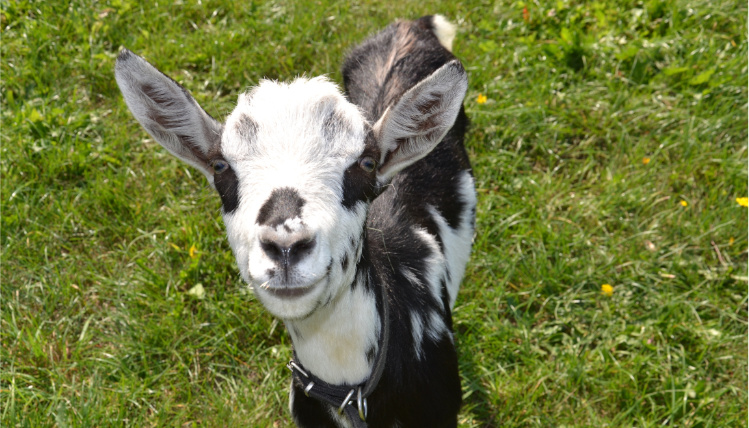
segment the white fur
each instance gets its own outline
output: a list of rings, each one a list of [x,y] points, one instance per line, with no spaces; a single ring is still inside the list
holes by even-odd
[[[451,310],[454,305],[459,287],[465,271],[465,266],[469,258],[473,235],[473,217],[472,213],[477,203],[472,176],[467,170],[459,175],[459,196],[464,206],[464,210],[460,215],[459,226],[455,229],[451,228],[445,219],[434,206],[428,205],[427,209],[438,227],[444,250],[443,254],[435,238],[424,229],[414,228],[416,234],[429,248],[432,255],[425,260],[427,266],[424,275],[426,279],[426,285],[422,283],[414,273],[405,269],[400,272],[410,282],[416,286],[427,286],[435,301],[441,301],[441,280],[446,278],[448,296]],[[412,335],[414,342],[415,352],[418,358],[422,358],[422,346],[424,335],[436,341],[443,335],[447,328],[442,314],[434,311],[430,312],[425,320],[417,311],[412,311],[411,316]]]
[[[336,300],[314,312],[303,321],[287,321],[287,326],[290,331],[295,350],[302,365],[324,381],[333,384],[357,384],[362,382],[369,376],[371,369],[366,356],[367,350],[373,347],[377,350],[380,327],[380,320],[376,309],[374,296],[362,284],[352,290],[342,293]]]
[[[418,358],[421,359],[422,355],[422,348],[421,344],[423,340],[424,328],[424,322],[422,318],[417,311],[412,311],[410,318],[412,329],[412,333],[414,344],[415,351]]]
[[[475,208],[477,200],[474,188],[474,181],[469,171],[463,171],[459,177],[459,191],[461,200],[465,205],[465,209],[461,214],[458,229],[452,229],[445,220],[433,207],[429,207],[429,211],[438,226],[443,243],[447,269],[449,270],[448,292],[450,300],[450,309],[454,306],[461,281],[465,272],[465,268],[470,256],[470,250],[472,243],[474,229],[472,212]]]
[[[445,258],[434,236],[430,234],[424,229],[414,228],[415,233],[429,248],[431,255],[424,260],[427,267],[424,273],[427,283],[428,290],[435,301],[441,302],[441,280],[444,276],[446,267],[445,262]],[[427,205],[427,209],[430,213],[436,211],[431,205]]]
[[[456,29],[455,25],[451,23],[442,15],[437,14],[433,16],[434,32],[440,43],[444,47],[449,51],[452,52],[452,46],[456,33]]]
[[[439,246],[434,236],[422,229],[415,229],[416,234],[430,248],[431,256],[425,259],[426,270],[424,273],[426,280],[426,286],[435,302],[441,302],[441,285],[442,279],[446,277],[447,269],[446,259]],[[415,351],[418,358],[422,358],[422,346],[424,334],[434,341],[438,341],[447,329],[442,312],[430,311],[426,316],[427,320],[420,316],[418,310],[411,313],[412,326],[414,326],[412,333],[414,341]],[[437,212],[433,207],[428,206],[429,212]]]
[[[327,408],[328,413],[335,422],[337,427],[342,428],[354,428],[353,425],[349,419],[345,414],[338,414],[337,408],[331,407]]]
[[[299,79],[287,84],[265,80],[251,92],[240,95],[238,106],[228,119],[222,143],[222,154],[235,170],[239,179],[240,204],[236,211],[224,216],[229,241],[235,253],[242,278],[253,286],[256,294],[270,312],[284,319],[297,319],[307,316],[324,302],[336,296],[346,283],[336,263],[348,249],[350,233],[361,230],[366,214],[365,207],[358,207],[351,212],[340,205],[342,172],[356,160],[364,148],[365,122],[357,108],[345,100],[336,86],[323,77],[311,79]],[[282,226],[271,232],[281,240],[290,233],[316,237],[317,242],[310,254],[293,267],[292,276],[296,286],[313,287],[307,295],[291,299],[278,297],[265,289],[276,281],[267,273],[276,266],[260,247],[259,235],[269,232],[255,222],[260,209],[274,190],[282,187],[295,188],[305,201],[300,220],[291,221],[289,233]],[[324,121],[333,109],[347,121],[345,133],[337,134],[332,141],[326,141],[320,131]],[[257,132],[252,142],[244,141],[234,128],[244,114],[257,123]],[[326,278],[326,269],[332,262],[334,271]]]
[[[410,282],[419,288],[422,284],[422,282],[411,269],[407,268],[403,268],[400,273]]]

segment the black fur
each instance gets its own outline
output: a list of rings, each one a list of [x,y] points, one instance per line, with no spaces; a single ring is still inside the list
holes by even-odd
[[[233,168],[230,167],[226,170],[219,174],[214,174],[214,185],[221,199],[224,213],[226,214],[234,212],[237,208],[239,204],[238,187],[238,179]]]
[[[273,227],[283,224],[286,220],[301,216],[302,208],[306,202],[295,189],[285,187],[274,190],[259,211],[256,221],[259,225],[267,225]]]
[[[466,207],[460,197],[458,175],[471,169],[463,141],[467,119],[462,107],[455,123],[439,145],[426,157],[398,174],[379,196],[367,194],[373,182],[353,165],[346,172],[343,204],[350,208],[360,201],[371,201],[365,230],[362,257],[357,262],[357,277],[369,278],[365,286],[373,290],[379,314],[383,315],[382,287],[386,288],[390,317],[390,339],[384,372],[375,390],[369,398],[368,427],[455,427],[461,402],[461,390],[457,356],[452,337],[452,322],[446,286],[447,277],[442,280],[442,296],[436,299],[428,288],[426,262],[432,251],[414,231],[414,227],[425,230],[435,238],[444,252],[438,228],[427,209],[428,204],[438,210],[451,228],[456,228]],[[350,53],[343,66],[343,78],[349,100],[361,108],[367,118],[373,123],[409,89],[455,57],[439,43],[433,32],[432,16],[428,16],[412,22],[398,22],[369,39]],[[319,427],[337,426],[323,406],[296,387],[292,412],[300,426]],[[424,333],[419,347],[414,343],[412,317],[422,318],[425,330],[433,313],[441,317],[447,327],[434,339]],[[413,284],[404,274],[405,270],[416,276],[422,285]],[[374,350],[366,356],[374,358]]]
[[[241,137],[241,138],[247,142],[251,142],[254,138],[257,133],[258,124],[248,116],[244,114],[240,116],[239,120],[235,126],[235,130]]]
[[[375,159],[379,159],[379,150],[377,150],[371,128],[365,140],[365,149],[360,158],[345,170],[343,180],[343,195],[342,202],[343,206],[350,210],[354,208],[358,202],[371,202],[378,194],[378,190],[376,186],[376,176],[375,171],[368,172],[362,169],[359,162],[362,158],[367,157]]]
[[[295,399],[291,408],[293,418],[297,422],[300,427],[333,427],[337,426],[331,416],[327,408],[328,406],[316,400],[305,396],[304,391],[294,383],[292,383]]]
[[[324,122],[323,127],[323,135],[324,139],[329,141],[333,139],[338,135],[348,133],[345,130],[348,124],[347,120],[336,110],[331,110],[328,114]],[[335,106],[335,100],[329,103]]]
[[[432,16],[426,16],[412,22],[398,22],[372,37],[356,48],[347,56],[342,69],[344,84],[350,101],[362,108],[368,119],[373,123],[408,90],[455,57],[441,45],[433,32]],[[390,66],[383,68],[383,63]]]

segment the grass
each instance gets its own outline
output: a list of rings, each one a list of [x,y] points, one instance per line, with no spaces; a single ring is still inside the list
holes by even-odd
[[[438,5],[408,0],[385,5],[378,2],[202,1],[6,1],[2,2],[1,159],[0,426],[287,426],[290,341],[285,331],[242,286],[223,232],[219,201],[197,172],[179,163],[153,142],[128,113],[113,79],[114,57],[125,46],[144,56],[188,88],[210,113],[221,119],[232,110],[237,94],[265,76],[282,80],[325,73],[340,82],[339,67],[347,49],[396,18],[441,12],[460,25],[454,48],[471,74],[465,106],[472,123],[466,142],[475,168],[479,205],[474,250],[454,314],[464,392],[461,426],[747,426],[747,210],[735,201],[747,195],[747,6],[738,2],[696,0],[512,2],[471,0]],[[613,295],[602,294],[602,284],[613,286]]]

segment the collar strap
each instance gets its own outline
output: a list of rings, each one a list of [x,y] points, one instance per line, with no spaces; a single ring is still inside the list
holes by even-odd
[[[364,383],[357,385],[332,385],[315,376],[303,367],[298,360],[295,351],[292,360],[286,365],[292,372],[294,381],[303,390],[306,395],[329,404],[338,408],[339,415],[344,411],[355,428],[366,428],[367,408],[367,399],[376,388],[383,374],[387,355],[390,332],[389,305],[385,284],[381,287],[382,316],[380,340],[380,344],[375,362],[370,376]]]
[[[293,359],[286,365],[292,372],[294,383],[304,390],[304,394],[331,405],[337,408],[339,414],[343,414],[344,412],[355,428],[366,428],[367,406],[367,397],[363,395],[363,391],[365,383],[358,385],[333,385],[328,383],[306,371],[296,360],[296,354]]]

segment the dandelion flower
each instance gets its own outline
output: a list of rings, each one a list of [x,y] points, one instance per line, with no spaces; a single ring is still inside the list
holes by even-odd
[[[602,284],[601,287],[601,293],[608,297],[612,296],[614,292],[614,288],[609,284]]]
[[[476,100],[478,104],[483,104],[487,102],[487,98],[485,95],[481,94],[479,94]]]
[[[740,197],[736,198],[736,201],[740,206],[745,207],[749,207],[749,198],[745,197]]]
[[[680,203],[683,207],[687,207],[688,205],[687,201],[683,200],[681,200]]]
[[[642,162],[645,165],[649,164],[651,159],[648,157],[643,157]]]
[[[189,257],[194,259],[196,257],[197,249],[194,243],[190,248],[189,251]]]

